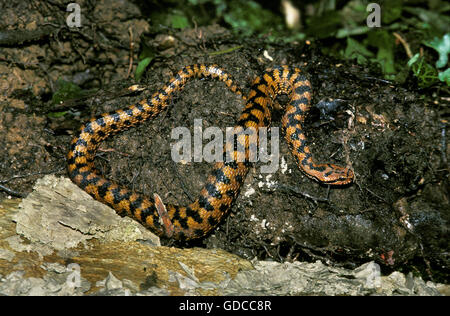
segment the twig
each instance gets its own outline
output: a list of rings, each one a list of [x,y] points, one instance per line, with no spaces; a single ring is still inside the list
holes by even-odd
[[[131,26],[130,26],[128,30],[130,38],[129,53],[130,54],[129,59],[129,65],[127,74],[126,78],[128,78],[130,76],[133,64],[134,46],[133,38],[133,34]]]
[[[26,196],[25,194],[8,188],[0,184],[0,191],[3,191],[10,195],[23,198]]]
[[[238,45],[240,46],[233,47],[225,50],[213,52],[209,53],[209,56],[214,56],[224,54],[226,54],[238,49],[242,48],[244,46],[242,45]]]
[[[311,195],[300,190],[296,187],[289,186],[283,185],[278,184],[277,187],[279,189],[290,192],[296,194],[300,195],[315,202],[315,203],[320,202],[324,202],[329,203],[329,197],[328,199],[329,191],[329,187],[328,185],[327,193],[327,197],[325,198],[316,197],[312,196]]]
[[[385,203],[389,203],[387,201],[373,192],[366,187],[364,187],[365,190],[377,198],[381,201]],[[359,181],[355,181],[355,183],[359,188],[361,192],[362,190],[361,185],[357,182]]]
[[[64,169],[65,167],[65,166],[58,169],[59,170],[45,171],[40,171],[26,174],[20,175],[14,175],[12,176],[8,179],[4,180],[0,180],[0,184],[8,183],[9,182],[14,179],[23,178],[24,178],[36,175],[49,174],[56,173]]]
[[[18,197],[22,197],[22,198],[26,196],[26,194],[11,189],[1,184],[7,183],[15,179],[22,178],[24,178],[36,175],[47,174],[56,173],[64,169],[65,167],[66,166],[59,168],[58,170],[48,171],[42,171],[31,173],[20,175],[14,175],[8,179],[4,180],[0,180],[0,191],[3,191],[10,195]]]
[[[393,32],[393,34],[400,42],[403,46],[405,50],[408,57],[411,58],[413,57],[413,55],[410,48],[408,43],[406,41],[401,35],[396,32]]]

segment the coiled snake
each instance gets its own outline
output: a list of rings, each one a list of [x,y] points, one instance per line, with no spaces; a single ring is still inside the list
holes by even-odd
[[[96,199],[112,207],[120,214],[132,217],[159,235],[181,240],[195,239],[204,236],[217,226],[230,209],[249,170],[249,155],[248,136],[238,137],[238,141],[243,145],[241,150],[233,148],[232,161],[216,162],[197,200],[188,206],[164,205],[156,194],[151,198],[132,191],[105,178],[94,168],[94,159],[100,143],[108,137],[154,117],[167,107],[168,101],[172,94],[183,89],[187,81],[193,78],[213,78],[224,82],[231,91],[241,95],[241,91],[234,83],[230,75],[224,70],[216,65],[207,65],[199,64],[184,67],[161,89],[150,98],[120,110],[94,118],[81,127],[80,133],[71,143],[68,155],[68,173],[73,182]],[[270,125],[272,105],[277,95],[286,94],[289,98],[282,120],[282,127],[287,141],[300,169],[309,177],[328,185],[344,185],[353,182],[354,174],[350,168],[329,164],[315,164],[302,129],[302,124],[310,107],[312,89],[310,83],[299,69],[286,66],[279,66],[268,70],[254,80],[247,98],[245,107],[235,127],[243,129],[264,127]]]

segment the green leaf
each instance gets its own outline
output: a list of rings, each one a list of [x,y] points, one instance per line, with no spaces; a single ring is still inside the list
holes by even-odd
[[[431,34],[435,36],[439,36],[447,32],[448,32],[448,27],[450,24],[450,18],[448,14],[441,14],[433,10],[429,10],[418,7],[405,7],[404,10],[416,16],[423,22],[422,24],[417,22],[414,23],[415,27],[424,29],[428,29]]]
[[[450,68],[447,68],[445,71],[441,72],[439,72],[438,77],[440,81],[445,82],[449,87],[450,85]]]
[[[358,27],[350,28],[343,28],[339,29],[336,35],[336,38],[344,38],[350,36],[365,34],[372,30],[370,28],[366,26],[356,26]]]
[[[429,87],[438,81],[438,74],[436,69],[430,64],[425,61],[423,56],[417,54],[412,57],[408,63],[412,70],[418,81],[418,85],[423,88]],[[444,77],[445,80],[445,74]]]
[[[175,28],[183,29],[188,27],[189,25],[189,23],[187,17],[183,15],[172,15],[171,18],[172,27]]]
[[[421,54],[417,53],[408,61],[407,65],[410,67],[415,63],[417,62],[420,56],[420,55]]]
[[[394,21],[401,17],[403,9],[403,0],[387,0],[389,1],[384,1],[381,6],[381,11],[382,23],[385,24],[390,24]]]
[[[148,65],[149,65],[153,58],[151,57],[146,57],[138,63],[135,74],[135,80],[138,81],[139,81]]]
[[[154,58],[156,57],[157,53],[155,49],[147,44],[147,41],[144,36],[141,41],[142,43],[141,47],[141,52],[139,56],[140,61],[137,66],[135,73],[135,80],[138,81],[140,80],[145,70]]]
[[[335,11],[328,11],[320,16],[315,16],[311,18],[308,22],[308,34],[315,37],[320,38],[324,38],[334,36],[337,32],[342,27],[343,19],[339,12]]]
[[[47,115],[48,117],[53,118],[58,118],[63,116],[69,111],[64,111],[60,112],[49,112]]]
[[[270,11],[262,8],[261,5],[254,1],[236,1],[238,0],[228,2],[228,10],[223,14],[224,21],[230,25],[235,31],[239,31],[248,36],[254,33],[261,32],[266,33],[275,29],[277,25],[282,25],[282,21],[281,18],[275,15]]]
[[[154,47],[148,45],[147,42],[150,40],[145,37],[142,37],[141,42],[141,51],[139,55],[139,60],[142,60],[148,57],[153,58],[155,57],[157,53]]]
[[[376,60],[381,66],[384,74],[391,74],[395,73],[394,58],[395,41],[393,36],[387,31],[382,29],[378,29],[369,33],[368,40],[371,46],[375,46],[378,50],[377,53]]]
[[[434,49],[438,52],[439,56],[439,60],[435,63],[437,68],[442,68],[446,66],[448,61],[448,55],[450,52],[450,34],[448,33],[447,33],[440,39],[436,37],[434,39],[427,41],[424,42],[425,45]]]
[[[359,64],[363,64],[366,63],[368,58],[373,57],[373,53],[367,49],[364,45],[361,44],[357,41],[349,37],[347,39],[347,45],[345,50],[344,55],[347,59],[351,59],[356,58],[356,59]]]
[[[60,78],[57,82],[58,90],[53,94],[51,102],[56,105],[67,100],[72,99],[83,97],[84,93],[82,89],[77,85],[71,82],[66,81],[61,79]]]

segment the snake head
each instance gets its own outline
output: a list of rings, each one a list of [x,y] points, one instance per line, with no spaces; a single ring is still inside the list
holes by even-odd
[[[331,185],[335,185],[337,186],[351,184],[354,179],[354,174],[353,170],[347,167],[343,167],[335,165],[330,164],[326,164],[326,171],[323,172],[321,177],[319,181],[325,184]]]

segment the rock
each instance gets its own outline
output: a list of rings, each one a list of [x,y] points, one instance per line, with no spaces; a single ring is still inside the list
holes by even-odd
[[[328,266],[319,261],[314,263],[298,262],[249,261],[220,249],[187,248],[183,249],[161,246],[145,228],[130,219],[118,217],[113,210],[94,200],[67,179],[47,176],[37,182],[33,193],[19,203],[13,203],[6,207],[0,204],[0,295],[38,295],[49,296],[72,295],[136,295],[140,296],[147,295],[440,295],[448,292],[448,286],[425,282],[420,278],[396,272],[382,277],[379,265],[372,261],[353,270]]]
[[[441,295],[433,283],[425,284],[421,278],[411,277],[412,286],[406,287],[405,276],[399,272],[395,272],[388,276],[381,276],[379,265],[374,262],[369,262],[353,270],[329,267],[318,261],[314,263],[297,262],[291,263],[283,263],[258,261],[254,263],[255,270],[242,271],[219,292],[224,295],[427,295]]]
[[[25,277],[25,271],[16,271],[9,274],[4,278],[0,278],[0,295],[16,295],[39,296],[68,296],[81,295],[90,288],[90,284],[84,279],[80,277],[79,282],[74,287],[74,284],[70,282],[73,272],[68,268],[64,268],[58,271],[54,270],[49,271],[43,278],[29,277]]]
[[[94,238],[104,241],[117,241],[146,240],[159,246],[159,238],[135,221],[129,218],[123,218],[117,215],[114,210],[90,197],[87,193],[80,189],[67,178],[57,178],[51,175],[38,180],[34,187],[34,191],[25,198],[19,206],[20,211],[13,217],[17,224],[17,232],[31,241],[47,245],[54,249],[59,250],[76,247],[80,243],[84,243],[88,240]]]

